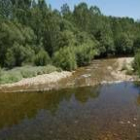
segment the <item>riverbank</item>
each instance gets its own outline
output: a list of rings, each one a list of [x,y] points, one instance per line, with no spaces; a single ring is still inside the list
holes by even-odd
[[[128,81],[138,81],[138,77],[137,76],[128,74],[128,71],[133,71],[132,64],[134,58],[130,57],[124,57],[122,58],[104,59],[98,60],[94,60],[89,66],[85,67],[78,68],[75,72],[69,72],[65,71],[59,72],[52,72],[54,73],[40,75],[32,78],[26,78],[18,82],[11,84],[4,84],[0,86],[0,92],[24,92],[39,91],[43,91],[55,89],[68,88],[76,87],[93,86],[100,84],[106,84],[123,82]]]
[[[15,83],[9,84],[4,84],[0,86],[0,92],[23,92],[30,91],[34,90],[32,91],[37,91],[38,88],[40,90],[39,86],[43,85],[45,86],[46,84],[46,89],[44,90],[50,90],[55,88],[55,84],[61,80],[69,77],[72,75],[72,72],[63,71],[61,72],[53,72],[49,74],[38,75],[38,76],[31,78],[27,78]],[[37,88],[32,88],[35,87]],[[53,85],[54,83],[54,87]]]
[[[115,83],[124,82],[128,82],[139,81],[139,79],[137,75],[134,75],[133,70],[134,72],[133,66],[132,68],[132,64],[134,60],[134,58],[132,57],[125,57],[121,58],[117,58],[116,61],[112,67],[110,65],[108,68],[109,71],[112,76],[114,78],[109,81],[104,81],[101,83]]]

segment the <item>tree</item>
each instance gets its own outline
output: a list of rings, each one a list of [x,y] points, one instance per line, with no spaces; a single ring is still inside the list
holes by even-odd
[[[62,48],[54,54],[53,61],[54,64],[59,67],[63,68],[65,70],[69,70],[71,71],[77,68],[77,66],[75,54],[73,47],[69,46],[71,47],[63,48]]]
[[[133,66],[135,66],[134,69],[138,72],[139,78],[140,76],[140,51],[137,51],[135,55],[134,61],[135,65]]]
[[[89,12],[88,7],[86,3],[80,3],[79,5],[75,6],[73,14],[75,23],[76,23],[77,27],[78,27],[82,30],[86,31],[88,29],[89,19],[90,19],[89,16]]]
[[[7,19],[8,18],[9,19],[12,14],[12,5],[11,0],[0,0],[0,16],[3,18]]]
[[[67,19],[68,17],[68,15],[69,17],[71,13],[70,8],[68,5],[69,4],[64,4],[61,8],[61,12],[63,16],[63,17]]]
[[[44,66],[49,64],[50,62],[50,58],[48,54],[45,50],[42,49],[35,55],[34,60],[34,64],[37,66]]]
[[[135,39],[134,42],[134,49],[135,51],[140,50],[140,37],[139,37]]]
[[[89,64],[94,57],[95,53],[95,51],[92,45],[94,44],[83,44],[77,47],[76,48],[76,57],[77,65],[80,66],[84,66]]]
[[[28,48],[21,45],[17,43],[14,43],[14,44],[11,49],[10,47],[7,51],[6,56],[5,63],[8,68],[12,68],[16,66],[23,66],[21,65],[25,62],[31,62],[32,60],[32,56],[34,55],[34,51],[32,51]]]
[[[96,6],[91,6],[89,10],[90,10],[90,11],[93,15],[97,15],[100,16],[101,14],[101,13],[100,9]]]
[[[2,73],[2,69],[0,65],[0,84],[1,86],[1,81]]]
[[[124,18],[107,16],[103,15],[99,8],[97,6],[93,6],[89,7],[86,3],[83,2],[74,7],[73,12],[70,8],[68,4],[64,4],[61,8],[61,11],[53,10],[46,2],[46,0],[0,0],[0,67],[6,67],[11,68],[17,66],[21,66],[27,64],[45,65],[49,63],[49,61],[54,60],[54,64],[63,68],[69,70],[75,69],[77,65],[80,66],[89,64],[95,54],[99,57],[106,57],[111,54],[112,55],[126,55],[131,54],[139,49],[140,39],[139,40],[140,32],[140,24],[139,22],[127,17]]]
[[[133,52],[133,40],[125,33],[124,33],[120,34],[120,35],[117,39],[115,43],[116,47],[116,53],[120,55],[120,54],[127,55],[134,53]]]

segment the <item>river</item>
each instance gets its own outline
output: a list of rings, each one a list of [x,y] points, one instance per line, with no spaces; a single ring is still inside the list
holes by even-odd
[[[0,93],[0,140],[140,140],[140,88],[131,82],[124,82],[108,84],[95,84],[95,81],[106,80],[111,78],[109,71],[105,71],[107,67],[113,64],[114,60],[103,60],[101,61],[96,61],[89,66],[82,68],[78,69],[73,76],[68,79],[63,80],[57,84],[57,88],[54,90],[41,92],[19,93]],[[41,87],[45,88],[44,85]]]

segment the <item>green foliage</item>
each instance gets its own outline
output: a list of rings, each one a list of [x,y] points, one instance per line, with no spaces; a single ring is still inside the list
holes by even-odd
[[[95,53],[95,50],[94,50],[92,45],[90,44],[83,44],[81,45],[76,47],[76,57],[77,65],[80,66],[84,66],[89,64],[94,57]]]
[[[50,58],[47,52],[42,49],[35,55],[34,62],[34,64],[37,66],[44,66],[50,63]]]
[[[1,79],[2,75],[2,68],[0,66],[0,83],[1,85],[2,77]]]
[[[11,68],[15,66],[21,66],[23,62],[24,62],[28,59],[29,62],[31,60],[29,60],[33,54],[33,48],[35,36],[33,31],[31,28],[22,26],[22,25],[16,22],[15,23],[10,21],[6,22],[3,22],[1,26],[0,27],[0,61],[1,59],[0,64],[3,66],[7,66],[5,67]]]
[[[2,73],[0,79],[0,83],[3,84],[17,82],[23,79],[24,78],[29,78],[39,75],[43,74],[47,74],[55,71],[61,71],[61,69],[59,68],[57,68],[51,65],[49,65],[45,66],[41,67],[43,66],[36,67],[30,66],[19,67],[9,70],[5,71],[7,70],[3,70],[1,71]]]
[[[65,70],[69,70],[71,71],[77,68],[76,59],[75,55],[74,48],[70,46],[71,47],[66,47],[62,48],[54,54],[54,56],[53,61],[56,66],[60,67]]]
[[[0,67],[12,68],[18,66],[28,65],[27,64],[41,66],[49,64],[53,60],[55,65],[67,70],[72,70],[79,66],[88,65],[95,55],[99,57],[106,57],[110,55],[125,55],[132,54],[140,48],[140,22],[135,22],[132,18],[124,17],[126,18],[112,17],[104,16],[97,6],[93,6],[89,7],[86,3],[82,2],[75,6],[73,11],[71,11],[69,5],[65,4],[61,7],[61,11],[56,10],[52,10],[48,5],[45,0],[5,0],[0,0]]]
[[[0,0],[0,16],[3,18],[8,18],[11,14],[11,12],[12,8],[11,10],[12,6],[11,0]]]
[[[139,76],[140,76],[140,51],[138,51],[135,55],[134,65],[133,65],[135,70],[138,72]]]
[[[100,37],[101,38],[97,41],[99,41],[98,48],[100,56],[106,56],[110,54],[114,55],[113,54],[115,53],[115,49],[114,42],[113,38],[107,34],[101,34]]]
[[[134,42],[134,50],[137,51],[140,49],[140,37],[139,37],[135,39]]]
[[[133,52],[133,42],[132,38],[128,35],[124,33],[120,35],[116,41],[116,53],[119,54],[132,54]]]
[[[5,63],[8,68],[12,68],[16,66],[22,66],[23,62],[31,62],[32,60],[32,55],[34,55],[34,51],[31,50],[30,47],[25,47],[21,45],[20,45],[17,43],[15,43],[12,48],[10,48],[7,50]]]
[[[66,30],[62,32],[61,32],[58,38],[58,49],[64,47],[74,45],[76,44],[76,39],[73,32],[69,31],[70,30]]]

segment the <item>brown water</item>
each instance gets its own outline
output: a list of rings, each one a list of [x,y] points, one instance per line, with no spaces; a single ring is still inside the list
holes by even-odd
[[[131,83],[121,83],[119,84],[105,85],[101,86],[77,88],[54,91],[41,93],[8,93],[0,94],[0,140],[139,140],[140,128],[140,89]]]
[[[66,89],[55,90],[46,92],[26,93],[0,93],[0,140],[140,140],[140,87],[134,85],[133,83],[127,82],[106,85],[102,85],[94,86],[93,81],[103,78],[104,80],[109,78],[109,73],[104,70],[107,66],[104,61],[99,63],[103,65],[96,64],[100,69],[100,71],[91,65],[87,67],[79,69],[71,78],[58,83],[58,85]],[[100,72],[97,75],[96,71]]]

